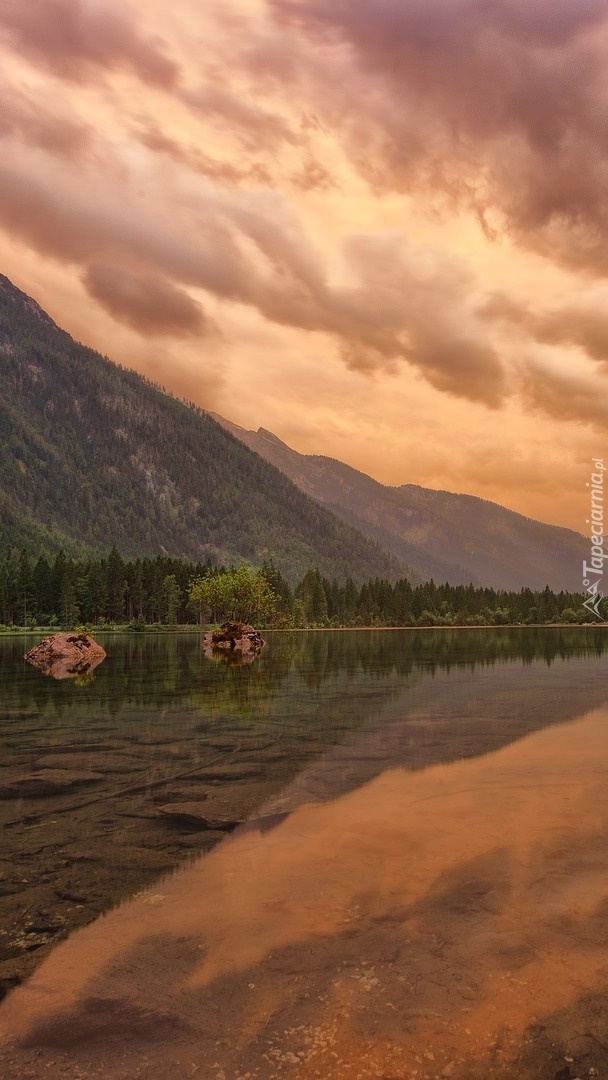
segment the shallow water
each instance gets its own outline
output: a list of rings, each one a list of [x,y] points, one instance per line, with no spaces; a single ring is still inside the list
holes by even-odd
[[[23,640],[1,643],[3,697],[2,874],[6,979],[30,956],[44,956],[56,938],[128,894],[138,894],[52,950],[32,980],[7,998],[0,1012],[7,1067],[24,1076],[201,1077],[436,1077],[585,1075],[608,1067],[608,1024],[602,1004],[608,978],[608,673],[605,630],[361,632],[273,635],[259,662],[239,669],[201,659],[198,636],[107,639],[108,658],[86,686],[52,682],[22,665]],[[19,795],[33,775],[58,785],[64,772],[64,789],[47,796]],[[185,859],[187,865],[142,892],[142,886]]]

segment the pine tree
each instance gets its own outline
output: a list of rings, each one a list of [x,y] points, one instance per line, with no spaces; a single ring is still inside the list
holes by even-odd
[[[44,555],[40,555],[33,569],[33,602],[38,616],[45,615],[47,618],[56,613],[53,608],[53,594],[51,568],[47,559]]]
[[[296,591],[296,597],[299,602],[298,608],[307,623],[315,625],[326,625],[328,621],[328,606],[324,586],[319,571],[315,569],[307,572]]]
[[[126,582],[125,565],[116,548],[112,548],[107,561],[106,583],[107,595],[106,601],[107,615],[110,621],[115,622],[125,621],[125,604]]]
[[[61,624],[67,628],[71,628],[79,621],[80,613],[76,593],[76,569],[74,563],[70,560],[66,560],[63,571],[59,594],[59,612]]]
[[[170,625],[174,625],[177,621],[177,613],[181,598],[181,591],[175,574],[171,574],[164,577],[161,588],[160,602],[161,620]]]
[[[18,561],[17,582],[18,616],[23,626],[28,624],[28,617],[31,613],[34,595],[32,565],[26,551],[22,549],[19,553]]]
[[[144,612],[146,593],[144,585],[144,574],[142,561],[138,559],[132,565],[132,569],[129,586],[129,591],[132,607],[132,611],[131,616],[135,615],[136,617],[141,618]]]

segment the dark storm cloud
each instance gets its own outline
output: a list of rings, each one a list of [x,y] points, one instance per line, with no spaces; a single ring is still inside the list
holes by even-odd
[[[254,159],[249,162],[237,161],[215,158],[207,154],[198,146],[187,145],[168,135],[155,126],[148,125],[135,131],[137,138],[147,149],[156,154],[166,156],[176,163],[228,186],[238,185],[242,183],[251,183],[270,187],[272,182],[270,172],[263,162]]]
[[[129,68],[145,83],[167,88],[174,86],[178,75],[177,65],[166,55],[162,42],[143,33],[137,25],[136,17],[127,3],[118,3],[113,0],[0,0],[0,24],[13,47],[34,63],[42,65],[61,78],[77,82],[84,82],[116,68]]]
[[[206,317],[201,307],[191,297],[168,281],[151,275],[140,276],[112,266],[92,265],[84,272],[83,281],[88,292],[116,319],[130,326],[146,337],[164,336],[183,337],[200,337],[213,331],[213,324]]]
[[[0,83],[0,139],[12,138],[40,149],[55,156],[76,160],[87,150],[93,141],[91,130],[81,122],[63,114],[47,104],[35,98],[33,94],[18,89],[5,83]]]
[[[525,404],[546,414],[559,421],[572,421],[589,425],[604,431],[608,430],[608,397],[604,388],[595,381],[551,371],[538,364],[530,364],[523,380],[522,396]]]
[[[383,55],[407,46],[434,47],[473,38],[482,30],[495,30],[507,39],[530,45],[545,45],[558,46],[566,44],[585,30],[602,22],[606,9],[604,0],[519,0],[407,0],[376,0],[373,6],[366,0],[332,0],[331,4],[319,0],[268,0],[268,6],[278,20],[306,27],[320,37],[325,37],[327,32],[336,31],[371,55],[379,49]]]
[[[345,258],[358,285],[328,287],[306,255],[300,257],[297,277],[291,286],[267,287],[259,301],[259,309],[271,320],[307,330],[320,330],[333,335],[341,342],[342,357],[349,368],[369,374],[381,370],[393,371],[399,360],[407,360],[432,386],[456,396],[498,407],[506,393],[502,364],[488,341],[485,328],[466,316],[467,295],[472,283],[460,264],[431,259],[424,268],[397,235],[351,237],[345,248]]]
[[[289,327],[334,336],[349,367],[365,372],[394,370],[398,361],[406,361],[435,387],[461,397],[497,407],[505,393],[501,363],[492,347],[486,343],[487,325],[466,312],[471,281],[461,265],[437,257],[420,262],[398,235],[351,237],[342,254],[354,283],[346,285],[328,283],[323,259],[279,196],[268,192],[231,197],[209,191],[193,200],[181,217],[162,218],[152,206],[144,213],[139,203],[136,214],[126,198],[121,205],[105,203],[85,186],[66,179],[60,184],[50,176],[31,177],[0,163],[0,220],[6,231],[22,239],[40,253],[83,267],[96,266],[85,278],[89,290],[115,315],[142,329],[149,317],[153,333],[159,330],[139,282],[150,278],[163,280],[159,305],[192,319],[193,313],[178,286],[198,286],[221,298],[244,303],[273,322]],[[123,267],[119,274],[98,267]]]
[[[328,169],[320,162],[309,156],[305,160],[302,166],[298,171],[291,174],[290,178],[295,187],[303,191],[329,191],[338,187],[337,182]]]
[[[246,300],[251,294],[251,266],[237,246],[228,227],[219,214],[209,214],[203,201],[187,235],[180,232],[171,219],[133,209],[126,195],[121,202],[108,202],[84,185],[64,176],[61,181],[46,175],[33,176],[27,172],[0,163],[0,220],[6,232],[23,240],[40,253],[72,263],[86,265],[99,261],[108,265],[141,264],[143,269],[152,267],[155,274],[187,284],[199,286],[228,299]]]
[[[506,227],[515,238],[577,268],[607,273],[608,210],[605,194],[608,183],[608,86],[604,75],[608,64],[608,0],[413,0],[332,0],[267,0],[276,24],[298,41],[298,65],[286,71],[277,66],[275,77],[317,89],[316,109],[330,126],[339,126],[353,159],[377,188],[422,189],[474,209],[488,232]],[[309,38],[309,67],[302,74],[302,37]],[[266,63],[273,67],[271,43],[266,43]],[[497,210],[502,221],[492,219]]]
[[[180,96],[184,102],[199,112],[207,119],[213,119],[229,129],[232,134],[237,134],[248,149],[275,149],[283,143],[296,145],[301,141],[298,133],[292,131],[286,120],[276,113],[271,112],[223,87],[210,84],[198,90],[184,90]]]
[[[579,347],[593,360],[608,368],[608,315],[605,310],[587,303],[574,304],[543,311],[533,310],[501,294],[494,294],[479,308],[479,315],[486,320],[500,322],[520,328],[528,336],[543,344]]]

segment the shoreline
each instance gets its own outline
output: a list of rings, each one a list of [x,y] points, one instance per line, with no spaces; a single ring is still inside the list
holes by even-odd
[[[432,625],[416,626],[409,625],[391,626],[349,626],[274,628],[259,627],[260,632],[267,634],[278,634],[377,631],[387,632],[402,631],[488,631],[550,629],[608,629],[608,621],[594,623],[538,623],[524,624],[520,623],[476,625],[462,624],[436,626]],[[90,627],[90,635],[127,634],[135,637],[143,635],[179,635],[197,633],[204,634],[217,628],[213,625],[201,627],[197,626],[185,626],[157,629],[155,623],[140,631],[131,631],[127,626],[110,628],[102,627]],[[0,630],[0,637],[33,636],[49,636],[53,634],[76,632],[55,627],[38,627],[34,628],[16,627],[12,629]]]

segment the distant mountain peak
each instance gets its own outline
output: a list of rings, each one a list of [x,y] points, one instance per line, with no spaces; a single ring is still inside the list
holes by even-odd
[[[291,450],[290,447],[273,433],[263,427],[259,427],[257,433],[257,434],[268,442],[274,443],[274,444],[287,450]]]
[[[21,307],[23,311],[34,316],[47,325],[58,329],[57,325],[51,318],[34,299],[15,286],[6,276],[0,274],[0,292],[14,304]]]

